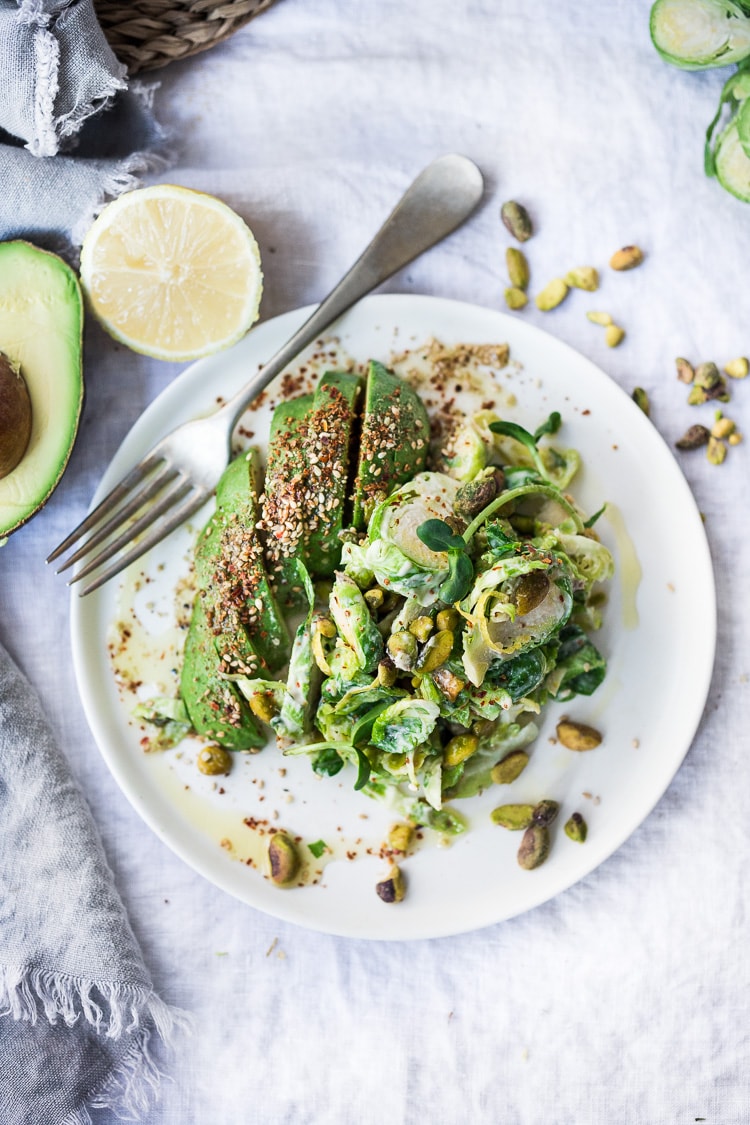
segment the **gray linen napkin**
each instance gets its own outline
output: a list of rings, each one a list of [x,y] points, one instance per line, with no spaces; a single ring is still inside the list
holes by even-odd
[[[126,68],[116,60],[98,23],[90,0],[0,0],[0,239],[25,238],[55,250],[80,242],[97,209],[107,200],[138,185],[140,175],[166,166],[165,136],[153,118],[150,105],[154,87],[128,82]]]
[[[33,689],[0,645],[0,1059],[0,1123],[8,1125],[90,1125],[90,1108],[108,1108],[137,1120],[145,1113],[161,1077],[151,1053],[154,1040],[169,1044],[175,1031],[188,1025],[186,1014],[167,1006],[156,994],[112,879],[91,814],[56,745]]]

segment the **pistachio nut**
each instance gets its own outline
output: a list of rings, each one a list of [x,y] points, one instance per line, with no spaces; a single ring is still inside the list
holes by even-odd
[[[491,773],[492,781],[496,784],[510,784],[518,778],[527,766],[530,759],[528,754],[522,750],[515,750],[506,755],[503,759],[492,768]]]
[[[708,400],[708,396],[704,388],[699,386],[693,386],[690,391],[686,400],[688,405],[704,405]]]
[[[388,840],[389,847],[393,850],[406,853],[409,849],[413,842],[414,836],[414,826],[407,822],[400,822],[395,824],[389,829]]]
[[[711,436],[718,439],[728,438],[736,429],[735,423],[730,419],[722,416],[718,417],[711,429]]]
[[[675,361],[677,372],[677,379],[686,384],[690,384],[694,381],[695,375],[695,370],[688,360],[682,357],[678,357]]]
[[[512,286],[523,291],[527,290],[529,279],[529,268],[527,260],[523,252],[515,247],[508,247],[506,250],[506,263],[508,275]]]
[[[599,746],[602,740],[602,735],[593,727],[567,719],[563,719],[557,724],[556,731],[558,739],[562,745],[571,750],[578,751],[586,751],[591,750]]]
[[[272,693],[264,691],[255,691],[248,700],[248,705],[252,713],[263,722],[268,723],[277,715],[278,709],[275,704]]]
[[[431,617],[425,615],[417,617],[410,622],[408,626],[408,631],[414,635],[418,641],[423,643],[427,641],[433,630],[433,621]]]
[[[646,416],[650,417],[650,401],[647,393],[642,387],[635,387],[631,396],[633,400]]]
[[[520,242],[526,242],[533,234],[533,226],[529,214],[523,205],[511,200],[503,203],[500,213],[502,221],[509,233]]]
[[[619,346],[625,336],[625,331],[619,326],[615,324],[611,324],[605,328],[605,342],[607,346],[613,348]]]
[[[457,677],[448,667],[442,666],[435,670],[432,674],[432,679],[438,689],[446,698],[453,703],[466,685],[466,682]]]
[[[392,865],[387,878],[381,881],[376,884],[376,891],[381,900],[387,903],[396,903],[403,900],[405,893],[405,883],[403,875],[400,869],[397,865]]]
[[[323,636],[327,638],[334,638],[337,634],[337,630],[333,621],[329,618],[321,616],[316,617],[316,627],[318,632]]]
[[[687,451],[696,449],[707,444],[711,435],[709,430],[703,425],[697,424],[689,427],[683,436],[675,444],[678,449]]]
[[[432,635],[424,647],[417,662],[417,670],[424,673],[433,672],[443,664],[450,656],[454,643],[454,633],[450,630],[442,630]]]
[[[521,841],[517,855],[518,864],[525,870],[532,870],[542,865],[548,856],[550,848],[550,838],[548,828],[534,824],[527,828]]]
[[[597,270],[592,267],[585,266],[583,267],[578,267],[568,272],[565,278],[566,284],[570,287],[592,292],[597,290],[599,286],[599,276]]]
[[[364,599],[371,610],[376,611],[382,608],[384,600],[384,594],[383,590],[376,586],[364,592]]]
[[[534,824],[544,827],[549,827],[555,820],[559,812],[559,803],[549,799],[544,799],[535,806],[532,815],[532,820]]]
[[[418,647],[416,637],[406,629],[392,634],[389,638],[386,645],[388,654],[396,668],[402,671],[410,671],[416,666]]]
[[[593,310],[586,313],[587,319],[591,322],[600,326],[607,327],[613,324],[612,318],[610,314],[606,312]]]
[[[491,814],[491,819],[493,823],[512,831],[527,829],[533,822],[534,804],[507,804],[497,807]]]
[[[714,437],[710,437],[708,443],[706,456],[709,462],[714,465],[719,465],[723,463],[726,457],[727,452],[727,448],[724,442]]]
[[[283,886],[288,885],[296,876],[300,867],[300,858],[295,844],[285,832],[277,832],[272,835],[268,845],[268,855],[271,879],[276,885]]]
[[[520,310],[526,306],[528,302],[528,298],[526,294],[522,289],[515,287],[507,287],[504,292],[504,296],[507,307],[514,311]]]
[[[728,438],[728,443],[733,446],[741,443],[743,439],[741,434],[735,430]]]
[[[746,357],[739,357],[725,364],[724,372],[732,378],[739,379],[746,378],[750,370],[750,363]]]
[[[197,766],[199,771],[205,775],[212,776],[222,774],[227,774],[231,771],[233,760],[231,753],[226,749],[218,745],[209,745],[202,747],[197,756]]]
[[[389,657],[385,657],[378,663],[377,673],[378,685],[385,687],[392,687],[396,682],[398,673],[395,665]]]
[[[573,841],[582,843],[586,841],[588,829],[586,822],[582,815],[578,812],[574,812],[565,824],[564,829],[565,834]]]
[[[511,596],[511,601],[515,606],[518,616],[524,616],[531,612],[543,602],[550,589],[550,580],[542,570],[534,570],[523,575],[519,578]]]
[[[610,267],[617,271],[623,271],[632,269],[640,265],[644,259],[644,255],[640,248],[634,245],[630,245],[622,248],[614,253],[610,261]]]
[[[563,302],[569,291],[569,287],[562,278],[555,278],[545,286],[535,299],[535,303],[540,311],[550,311],[557,307]]]
[[[436,628],[440,631],[445,630],[455,630],[460,621],[460,615],[455,608],[450,607],[438,612],[435,619]]]
[[[459,517],[470,521],[492,502],[503,488],[504,478],[502,470],[464,483],[458,489],[454,503],[454,510]]]
[[[477,751],[480,742],[476,735],[463,733],[455,736],[445,745],[443,752],[443,762],[448,767],[453,767],[465,761]]]

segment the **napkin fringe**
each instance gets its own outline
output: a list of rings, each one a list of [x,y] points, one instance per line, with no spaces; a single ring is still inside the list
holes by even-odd
[[[39,0],[21,0],[18,17],[19,22],[34,27],[34,48],[37,77],[35,93],[35,136],[26,146],[33,155],[40,157],[54,156],[58,153],[61,141],[78,132],[87,119],[107,106],[118,92],[127,89],[127,68],[112,57],[113,73],[92,98],[77,105],[66,114],[55,117],[54,104],[58,92],[60,57],[60,45],[54,33],[49,28],[53,16],[45,11]]]
[[[86,1100],[91,1109],[109,1109],[139,1121],[157,1094],[164,1075],[154,1060],[150,1049],[153,1035],[168,1048],[173,1047],[175,1034],[191,1030],[192,1020],[187,1013],[164,1002],[148,987],[112,982],[96,982],[59,972],[0,966],[0,1016],[8,1015],[34,1024],[40,1016],[40,1006],[52,1026],[60,1019],[70,1028],[82,1019],[100,1035],[116,1040],[125,1035],[132,1035],[132,1042],[119,1064],[103,1086],[93,1091]],[[61,1125],[93,1125],[87,1108],[80,1107],[65,1118]]]

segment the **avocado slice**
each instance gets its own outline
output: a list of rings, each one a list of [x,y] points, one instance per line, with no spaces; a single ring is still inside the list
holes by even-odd
[[[217,508],[200,535],[195,554],[196,577],[199,589],[206,593],[205,610],[208,623],[215,637],[220,672],[256,676],[262,667],[266,672],[277,672],[288,660],[291,641],[284,619],[273,595],[263,561],[263,552],[257,528],[259,517],[257,494],[260,466],[258,450],[250,449],[233,460],[223,474],[217,487]]]
[[[330,371],[324,375],[313,394],[304,395],[281,404],[276,409],[271,426],[263,512],[267,565],[274,584],[287,596],[293,593],[294,580],[286,565],[291,558],[299,557],[314,578],[331,578],[340,562],[342,545],[339,538],[344,522],[350,459],[362,382],[358,375]]]
[[[375,506],[395,489],[425,468],[430,436],[429,420],[422,400],[414,389],[379,362],[371,361],[369,365],[358,464],[354,489],[352,524],[358,530],[365,530]]]
[[[216,641],[207,613],[207,592],[199,589],[195,602],[185,645],[181,681],[181,694],[191,722],[197,733],[230,750],[249,750],[266,746],[267,738],[257,725],[246,703],[232,682],[220,676]]]
[[[83,300],[76,275],[63,260],[24,241],[0,242],[0,350],[24,379],[30,396],[32,421],[29,444],[17,465],[0,480],[0,538],[22,525],[45,503],[58,483],[67,464],[77,432],[83,398],[82,353]]]

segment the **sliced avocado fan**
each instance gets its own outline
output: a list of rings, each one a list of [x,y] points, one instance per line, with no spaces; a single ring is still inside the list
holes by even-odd
[[[295,557],[299,557],[314,578],[327,578],[333,575],[340,561],[342,547],[339,534],[345,523],[345,508],[351,452],[362,382],[359,376],[346,373],[331,372],[324,375],[314,392],[281,404],[275,410],[271,426],[262,521],[265,535],[266,561],[271,578],[281,596],[294,600],[295,580],[286,564]]]
[[[428,416],[421,398],[413,388],[378,362],[372,360],[369,365],[357,471],[354,491],[352,524],[358,530],[364,530],[375,507],[395,489],[425,468],[430,432]]]
[[[252,449],[231,462],[217,486],[217,508],[202,531],[194,554],[198,588],[186,645],[180,691],[195,729],[230,749],[245,749],[264,745],[265,738],[254,721],[242,696],[225,676],[231,674],[255,675],[277,671],[287,662],[291,643],[287,628],[274,596],[263,564],[262,549],[257,529],[258,517],[256,486],[259,469],[258,450]]]

